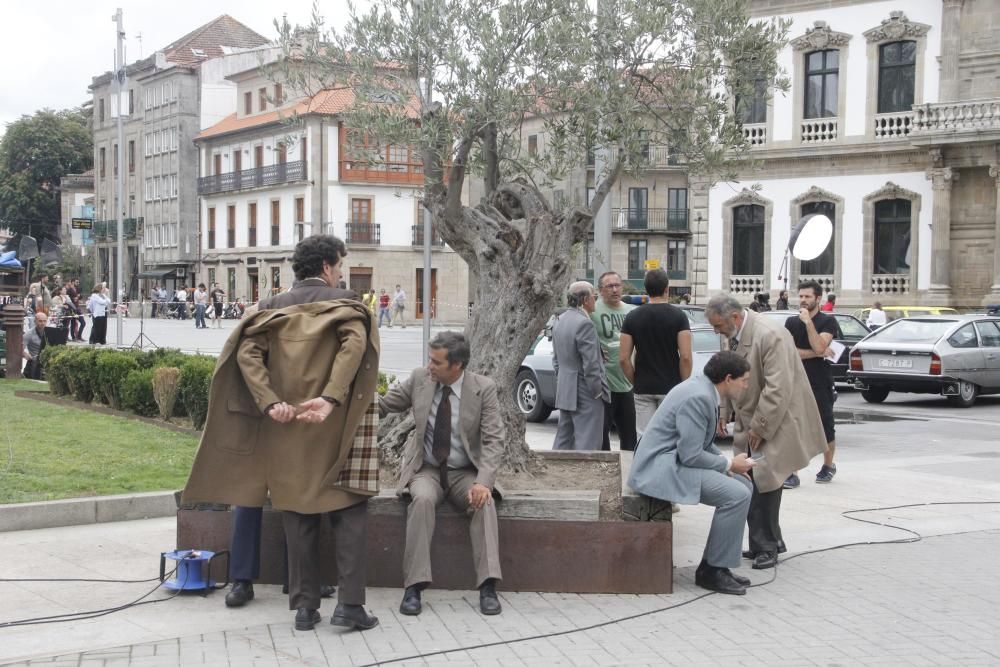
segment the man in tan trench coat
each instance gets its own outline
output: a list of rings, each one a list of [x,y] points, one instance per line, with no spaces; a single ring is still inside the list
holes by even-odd
[[[806,466],[812,457],[826,450],[826,440],[817,406],[793,341],[788,331],[782,326],[743,308],[734,297],[718,294],[706,306],[705,315],[717,332],[727,336],[731,350],[743,356],[750,364],[749,388],[732,405],[736,427],[734,453],[747,452],[758,460],[752,471],[754,486],[748,517],[749,553],[743,554],[753,559],[753,569],[774,568],[778,553],[785,551],[779,521],[782,484],[789,474]],[[724,413],[720,427],[729,422]]]
[[[367,498],[377,492],[377,454],[371,424],[366,418],[374,414],[378,367],[378,337],[369,310],[356,300],[336,299],[342,259],[346,252],[343,242],[333,236],[317,235],[298,243],[293,260],[297,283],[293,289],[262,304],[264,308],[244,318],[227,341],[218,362],[210,390],[209,413],[196,459],[184,495],[184,502],[219,502],[248,507],[261,507],[269,495],[273,506],[283,511],[289,562],[289,607],[297,611],[295,629],[310,631],[319,620],[320,592],[319,528],[323,513],[328,513],[333,525],[340,596],[330,623],[361,629],[373,628],[379,621],[365,611],[367,528]]]

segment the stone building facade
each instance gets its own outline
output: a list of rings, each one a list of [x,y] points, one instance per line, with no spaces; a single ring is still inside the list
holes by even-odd
[[[117,135],[119,104],[111,71],[93,78],[90,88],[93,98],[94,177],[95,221],[91,234],[96,279],[117,282],[117,211],[123,211],[126,248],[124,273],[131,297],[144,288],[137,275],[159,272],[159,281],[175,286],[188,279],[197,259],[198,239],[197,153],[191,140],[200,132],[203,90],[219,83],[202,75],[202,64],[236,51],[251,50],[265,45],[268,40],[226,14],[192,31],[149,57],[126,66],[127,89],[122,92],[120,103],[124,140],[124,160],[120,159]],[[119,168],[126,170],[122,204],[118,204],[116,188]]]
[[[291,260],[295,244],[310,234],[331,233],[344,240],[348,251],[342,274],[349,287],[360,293],[372,288],[392,294],[397,283],[407,292],[409,321],[423,316],[423,224],[419,202],[424,177],[418,154],[406,146],[368,144],[382,159],[371,163],[358,159],[358,152],[349,150],[351,140],[342,114],[355,99],[351,88],[333,88],[311,95],[296,94],[254,68],[228,77],[235,85],[236,112],[201,132],[196,139],[201,171],[198,183],[201,212],[201,243],[197,274],[199,282],[218,282],[229,298],[243,298],[252,302],[294,284]],[[432,317],[441,322],[463,322],[469,307],[468,271],[464,261],[435,235],[433,239],[431,287]]]
[[[838,307],[866,306],[877,300],[887,304],[939,304],[974,309],[1000,300],[1000,50],[1000,5],[992,0],[911,0],[907,2],[858,0],[753,0],[750,11],[758,18],[780,17],[791,21],[791,41],[778,58],[792,80],[786,95],[765,95],[737,108],[760,168],[743,173],[736,183],[692,182],[691,213],[703,222],[692,229],[696,301],[723,290],[748,300],[757,292],[777,293],[786,281],[793,291],[799,278],[815,278],[838,295]],[[782,266],[792,226],[807,213],[825,213],[834,223],[834,238],[825,254],[808,263],[792,259],[784,272]]]

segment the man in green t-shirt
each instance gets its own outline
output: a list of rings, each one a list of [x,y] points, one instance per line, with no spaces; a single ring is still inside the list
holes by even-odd
[[[633,386],[625,376],[619,364],[619,341],[622,324],[627,314],[636,307],[622,302],[623,281],[618,273],[610,271],[601,275],[598,281],[600,297],[595,306],[595,310],[590,316],[596,328],[604,359],[607,378],[611,394],[611,403],[605,405],[605,417],[602,450],[610,450],[609,430],[613,423],[619,435],[621,450],[634,451],[636,444],[636,421]]]

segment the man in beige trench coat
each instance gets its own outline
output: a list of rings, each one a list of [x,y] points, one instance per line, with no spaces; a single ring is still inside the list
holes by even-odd
[[[289,552],[289,608],[297,610],[295,628],[310,631],[319,620],[321,576],[319,546],[320,521],[327,512],[333,527],[339,584],[338,603],[330,623],[360,629],[373,628],[379,621],[365,611],[367,531],[367,498],[378,493],[377,451],[374,428],[379,342],[370,311],[357,300],[337,299],[343,293],[337,289],[345,246],[334,236],[316,235],[299,242],[292,260],[297,282],[293,290],[270,299],[263,309],[244,318],[229,337],[217,364],[210,391],[208,417],[194,465],[184,492],[184,502],[218,502],[247,507],[262,507],[269,496],[273,507],[282,511]]]
[[[713,297],[706,306],[705,315],[715,330],[728,337],[730,349],[744,357],[750,364],[749,388],[731,405],[736,427],[734,453],[747,452],[758,460],[752,471],[754,486],[748,517],[749,552],[744,555],[753,559],[753,569],[774,568],[778,553],[785,551],[779,521],[782,484],[789,474],[806,466],[814,456],[826,450],[827,445],[818,409],[793,340],[784,327],[743,308],[735,298],[724,294]],[[724,407],[720,428],[729,421]]]

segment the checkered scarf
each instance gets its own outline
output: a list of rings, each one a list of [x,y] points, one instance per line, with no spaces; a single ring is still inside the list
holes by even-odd
[[[372,399],[356,431],[348,458],[335,483],[334,487],[350,492],[363,495],[377,495],[379,491],[379,466],[377,436],[379,423],[378,396],[377,392],[373,392]]]

